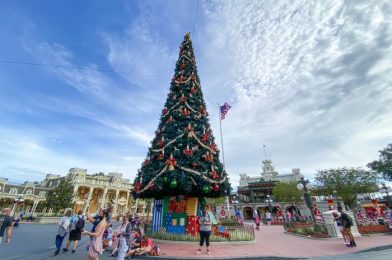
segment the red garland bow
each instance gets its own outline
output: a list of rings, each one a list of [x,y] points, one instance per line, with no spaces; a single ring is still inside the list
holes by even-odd
[[[208,139],[208,135],[207,134],[203,134],[202,138],[202,142],[205,143],[206,143]]]
[[[173,158],[166,160],[165,165],[168,166],[173,166],[173,168],[176,164],[176,160]]]
[[[162,160],[164,158],[164,154],[161,152],[160,152],[157,158],[158,160]]]
[[[145,159],[143,163],[143,165],[147,165],[150,161],[149,159]]]
[[[179,112],[184,116],[188,116],[190,112],[185,108]]]
[[[215,170],[213,170],[212,172],[211,170],[211,175],[212,179],[220,178],[219,177],[219,176]]]
[[[188,156],[193,154],[193,151],[190,149],[184,149],[183,152],[185,155],[189,155]]]
[[[139,182],[135,184],[135,188],[136,192],[139,192],[141,188],[141,183]]]
[[[212,162],[213,160],[212,156],[210,155],[205,155],[205,161],[208,162]]]

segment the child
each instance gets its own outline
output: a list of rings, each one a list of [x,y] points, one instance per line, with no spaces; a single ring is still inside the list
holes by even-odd
[[[259,216],[256,216],[255,218],[256,230],[259,230],[260,223],[260,219]]]

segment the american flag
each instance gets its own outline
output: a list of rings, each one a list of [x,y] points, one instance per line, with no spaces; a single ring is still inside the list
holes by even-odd
[[[221,120],[225,119],[225,115],[226,115],[228,111],[231,107],[226,101],[223,106],[220,106],[220,114]]]

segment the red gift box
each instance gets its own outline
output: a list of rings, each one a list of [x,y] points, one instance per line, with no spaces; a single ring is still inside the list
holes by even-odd
[[[193,235],[197,235],[199,231],[199,217],[192,216],[188,216],[187,218],[187,222],[186,233],[189,234]]]

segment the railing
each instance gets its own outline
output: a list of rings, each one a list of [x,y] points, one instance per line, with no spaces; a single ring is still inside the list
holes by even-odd
[[[244,224],[243,226],[213,226],[212,229],[210,239],[211,242],[238,241],[251,241],[255,240],[255,236],[254,229],[253,225]],[[197,242],[199,239],[197,232],[186,234],[184,226],[176,228],[171,228],[160,226],[159,227],[148,224],[144,224],[144,233],[148,236],[152,238],[166,240]]]

